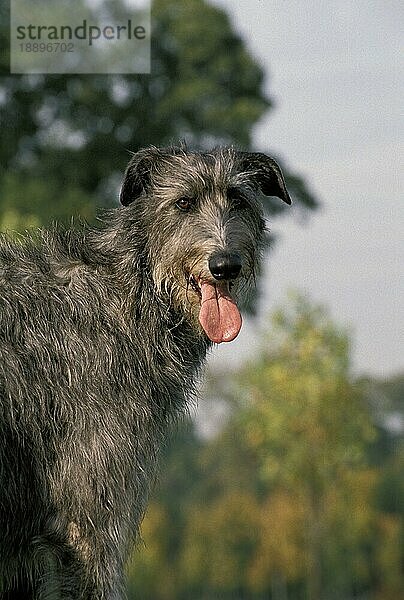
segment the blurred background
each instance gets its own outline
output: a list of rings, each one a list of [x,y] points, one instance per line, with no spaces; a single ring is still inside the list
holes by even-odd
[[[328,2],[317,0],[154,0],[152,7],[152,66],[150,75],[9,75],[8,7],[1,3],[0,150],[0,229],[12,233],[82,218],[95,223],[97,209],[116,206],[120,181],[131,151],[150,144],[162,145],[182,138],[198,149],[226,143],[271,154],[282,164],[294,203],[292,210],[274,199],[263,199],[270,232],[262,272],[239,339],[216,349],[209,361],[199,403],[177,427],[163,451],[161,472],[142,528],[143,542],[128,566],[129,599],[160,600],[352,600],[397,600],[404,597],[404,478],[403,243],[403,204],[399,192],[400,89],[399,26],[403,6],[397,1],[368,0]],[[101,3],[112,13],[123,0],[91,2],[96,11]]]

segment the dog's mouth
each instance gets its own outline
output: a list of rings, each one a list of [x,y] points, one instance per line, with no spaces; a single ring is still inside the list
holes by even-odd
[[[232,283],[227,281],[218,281],[213,283],[209,281],[191,275],[189,279],[189,283],[191,287],[198,295],[200,299],[200,303],[199,322],[209,339],[214,343],[229,342],[236,338],[241,328],[242,320],[240,312],[234,299],[231,294]]]

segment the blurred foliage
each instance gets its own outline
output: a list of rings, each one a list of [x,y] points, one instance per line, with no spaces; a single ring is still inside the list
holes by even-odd
[[[0,230],[9,231],[22,231],[32,228],[36,228],[51,221],[66,221],[74,215],[79,215],[87,221],[92,221],[95,217],[95,206],[90,194],[86,194],[77,185],[71,185],[61,189],[53,179],[46,181],[40,178],[25,176],[22,186],[21,175],[11,172],[5,172],[0,184]]]
[[[312,600],[365,598],[369,600],[391,600],[403,597],[404,587],[403,561],[404,519],[403,454],[404,429],[390,429],[389,411],[393,405],[395,413],[404,417],[403,377],[384,382],[354,378],[350,370],[349,335],[335,324],[324,309],[296,294],[287,307],[273,314],[268,332],[263,335],[256,359],[236,373],[209,374],[206,394],[227,406],[228,421],[219,432],[201,438],[193,422],[184,423],[174,441],[165,449],[159,492],[154,496],[143,525],[144,547],[135,553],[129,569],[130,597],[147,600],[230,599]],[[385,435],[393,440],[387,447],[380,434],[380,419],[384,423]]]
[[[163,145],[184,138],[192,147],[205,148],[220,144],[232,143],[247,148],[251,145],[251,129],[272,105],[263,90],[264,71],[251,56],[240,37],[235,33],[225,12],[201,0],[178,2],[174,0],[154,0],[152,7],[152,75],[9,75],[8,28],[8,3],[2,3],[0,9],[1,76],[0,81],[0,227],[22,229],[32,224],[48,225],[54,219],[69,221],[72,214],[92,220],[95,205],[110,206],[116,203],[118,186],[131,151],[150,144]],[[286,173],[291,194],[304,213],[318,204],[302,178],[292,173]],[[285,208],[279,200],[264,199],[267,214],[281,213]],[[109,10],[118,15],[122,9],[122,2],[105,0]]]

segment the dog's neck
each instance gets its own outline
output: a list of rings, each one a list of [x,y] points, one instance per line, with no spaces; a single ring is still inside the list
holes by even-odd
[[[112,225],[108,224],[98,230],[91,231],[85,242],[91,246],[92,255],[97,257],[98,267],[103,276],[111,278],[115,284],[111,287],[117,296],[121,307],[120,315],[124,320],[125,328],[129,335],[140,342],[133,345],[141,349],[141,356],[138,349],[137,360],[141,359],[143,369],[151,374],[150,381],[158,382],[154,396],[161,398],[161,388],[171,389],[167,397],[177,396],[179,403],[193,392],[193,385],[203,364],[211,344],[204,334],[195,328],[181,311],[172,306],[169,290],[158,289],[155,285],[144,239],[145,233],[132,223],[130,227],[122,214],[122,209],[118,209],[112,213]],[[118,220],[119,227],[115,226]]]

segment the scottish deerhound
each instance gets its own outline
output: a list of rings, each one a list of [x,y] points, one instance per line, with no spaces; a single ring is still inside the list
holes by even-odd
[[[184,411],[209,346],[236,338],[242,323],[237,304],[253,280],[262,245],[264,222],[258,192],[291,202],[277,162],[262,154],[244,153],[227,148],[203,154],[176,147],[164,149],[150,148],[136,152],[128,165],[120,197],[123,206],[109,213],[99,228],[64,229],[57,227],[15,242],[3,237],[0,247],[0,579],[3,598],[114,600],[124,598],[124,563],[138,533],[158,449],[170,423]]]

